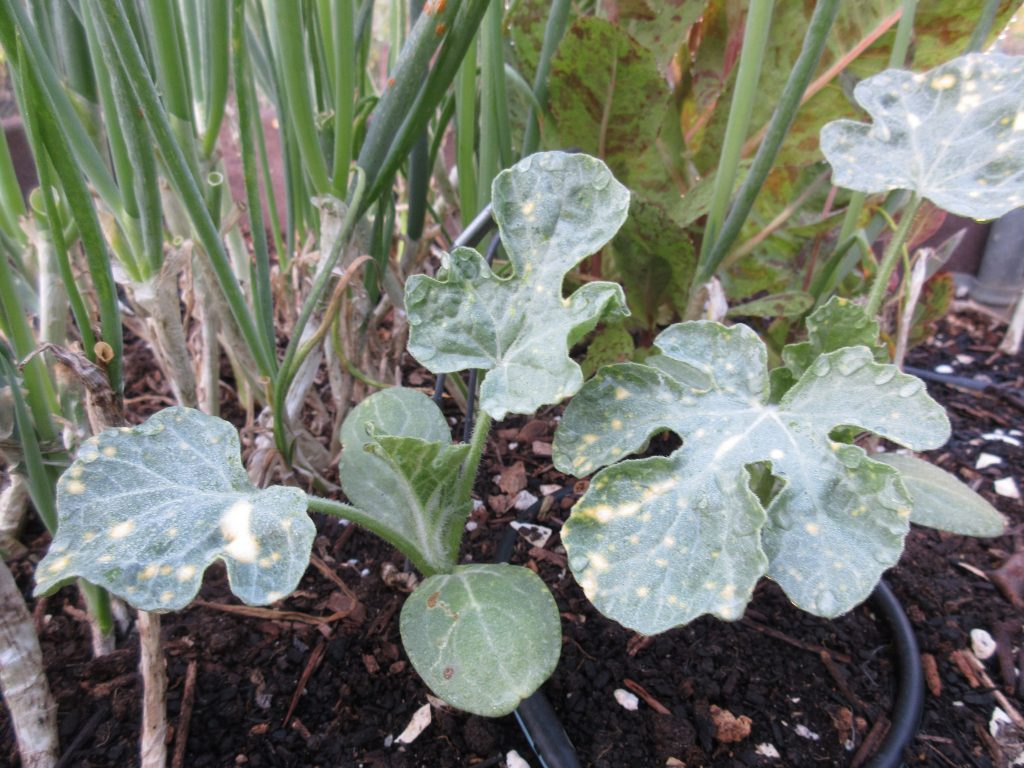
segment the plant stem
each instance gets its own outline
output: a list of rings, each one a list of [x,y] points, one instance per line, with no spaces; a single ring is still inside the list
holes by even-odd
[[[762,142],[711,251],[702,255],[692,282],[690,291],[691,303],[700,295],[701,288],[712,276],[738,236],[769,173],[784,139],[795,117],[802,96],[817,66],[840,5],[839,0],[820,0],[816,4],[804,39],[801,51],[787,81]]]
[[[715,174],[712,196],[701,246],[702,258],[711,251],[725,217],[729,200],[733,190],[741,156],[741,150],[749,128],[759,80],[770,29],[774,0],[764,0],[750,5],[745,27],[740,60],[721,153]]]
[[[299,365],[296,361],[303,331],[325,291],[330,280],[335,266],[341,257],[353,234],[366,187],[366,178],[361,168],[357,168],[353,189],[348,200],[348,207],[335,241],[328,256],[322,260],[310,291],[302,305],[277,376],[274,382],[273,394],[274,430],[276,444],[281,455],[286,458],[290,457],[289,430],[285,408],[285,401],[289,387],[297,372]]]
[[[57,706],[46,679],[42,654],[32,617],[7,565],[0,558],[0,643],[4,656],[4,663],[0,667],[0,690],[10,712],[22,765],[26,768],[51,768],[56,765],[58,755]]]
[[[876,316],[880,309],[886,293],[889,279],[902,252],[916,214],[921,204],[921,198],[914,194],[903,211],[899,224],[886,249],[871,288],[865,309],[869,316]]]
[[[229,77],[229,53],[231,45],[231,26],[229,6],[226,0],[212,0],[206,3],[207,19],[209,23],[205,36],[207,59],[207,80],[205,92],[205,121],[202,149],[204,157],[210,157],[215,147],[225,111],[228,93]]]
[[[166,768],[166,735],[167,731],[166,708],[167,675],[161,635],[161,623],[159,614],[139,610],[137,623],[140,646],[140,671],[144,688],[142,729],[140,741],[141,768]]]
[[[538,106],[531,105],[528,115],[521,153],[524,157],[535,152],[539,143],[540,132],[539,128],[540,110],[546,108],[547,98],[547,83],[552,59],[565,32],[571,7],[571,0],[554,0],[549,14],[533,84],[533,93]]]
[[[217,280],[241,333],[264,376],[273,377],[277,367],[274,353],[257,329],[240,287],[234,275],[218,231],[211,218],[196,180],[181,149],[176,141],[154,85],[150,79],[143,58],[129,27],[119,0],[94,0],[100,10],[103,22],[109,26],[111,38],[138,99],[155,143],[162,156],[170,180],[188,213],[193,226],[217,276]]]
[[[477,211],[477,171],[474,159],[474,154],[477,122],[476,117],[477,45],[475,37],[470,44],[460,66],[455,94],[456,116],[456,160],[458,172],[459,204],[463,227],[467,225]]]
[[[334,150],[332,183],[336,195],[343,195],[348,185],[348,177],[353,151],[353,138],[354,96],[356,87],[354,45],[355,40],[353,3],[349,0],[331,0],[330,11],[333,32],[334,68]]]
[[[969,53],[980,51],[983,44],[990,33],[999,8],[1001,4],[1000,0],[986,0],[971,38],[964,52]]]
[[[304,35],[302,24],[302,14],[291,0],[273,0],[271,6],[274,24],[278,38],[288,110],[288,120],[292,126],[306,172],[316,194],[326,194],[331,189],[325,160],[319,142],[319,138],[314,121],[314,109],[310,94]]]
[[[466,458],[459,479],[459,492],[456,498],[461,499],[469,499],[478,473],[480,463],[492,421],[491,416],[481,409],[474,425],[470,446],[470,451]]]

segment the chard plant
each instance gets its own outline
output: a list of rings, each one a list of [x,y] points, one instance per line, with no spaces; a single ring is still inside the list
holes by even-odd
[[[333,514],[363,525],[400,549],[425,577],[403,606],[399,626],[410,662],[433,691],[456,707],[489,717],[509,713],[551,674],[559,658],[561,637],[557,606],[541,579],[527,568],[503,564],[459,564],[459,545],[472,506],[471,495],[492,417],[529,412],[572,394],[583,384],[579,366],[567,356],[572,342],[607,314],[626,311],[618,285],[593,283],[566,299],[560,294],[563,275],[606,242],[625,219],[629,195],[598,159],[552,152],[529,158],[497,176],[492,189],[495,217],[516,275],[499,278],[474,250],[461,249],[448,256],[438,277],[410,280],[407,300],[413,332],[410,347],[435,373],[482,367],[482,413],[467,444],[453,444],[446,419],[430,398],[412,389],[392,388],[372,394],[351,411],[341,429],[342,454],[338,473],[349,504],[311,496],[294,487],[255,488],[243,467],[237,433],[229,423],[186,407],[164,409],[139,426],[108,430],[88,440],[57,484],[58,533],[37,571],[37,594],[48,594],[77,576],[101,586],[142,610],[160,613],[182,609],[197,595],[205,569],[217,559],[224,563],[232,591],[247,604],[272,604],[293,590],[307,567],[315,531],[307,509]]]
[[[949,420],[917,379],[900,372],[878,343],[877,314],[922,198],[962,215],[992,219],[1024,203],[1024,160],[1020,148],[1024,119],[1021,84],[1024,64],[1009,56],[969,54],[922,74],[890,70],[859,83],[854,95],[875,121],[871,126],[842,119],[823,128],[821,145],[839,184],[867,193],[908,188],[912,198],[885,252],[865,308],[835,298],[808,317],[808,340],[782,349],[782,365],[769,372],[766,346],[749,328],[704,321],[675,324],[660,333],[645,364],[625,363],[603,368],[570,403],[554,440],[554,463],[560,470],[582,476],[598,471],[562,531],[570,565],[589,598],[605,614],[642,633],[658,633],[706,614],[738,619],[762,575],[775,580],[798,607],[828,618],[852,609],[870,594],[886,569],[898,561],[910,521],[974,536],[1001,535],[1006,521],[990,505],[948,473],[908,454],[870,454],[852,441],[861,432],[873,433],[912,450],[938,449],[949,437]],[[668,457],[626,458],[644,450],[652,436],[667,430],[682,438],[683,444]]]

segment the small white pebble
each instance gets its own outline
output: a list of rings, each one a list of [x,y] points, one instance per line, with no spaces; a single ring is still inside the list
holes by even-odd
[[[515,750],[511,750],[506,755],[505,761],[508,768],[530,768],[530,764]]]
[[[986,630],[978,628],[974,628],[970,633],[972,650],[979,660],[986,660],[992,657],[996,651],[996,642]]]
[[[1005,477],[994,482],[994,489],[997,494],[1012,499],[1020,499],[1021,495],[1015,480],[1011,477]]]
[[[360,576],[365,578],[366,577],[370,574],[370,570],[369,568],[365,568],[360,571]]]
[[[507,447],[510,451],[514,451],[519,448],[519,443],[517,442],[509,442]]]
[[[975,361],[973,357],[969,355],[963,354],[958,354],[956,357],[957,362],[963,365],[972,365]]]
[[[935,367],[934,370],[936,373],[948,375],[954,373],[954,370],[952,366],[944,364]]]
[[[556,484],[542,484],[539,488],[543,496],[548,496],[553,494],[561,490],[563,486]]]
[[[820,736],[802,724],[795,725],[795,733],[802,738],[814,741],[820,740]]]
[[[639,704],[639,700],[636,695],[623,689],[616,689],[613,694],[616,701],[624,708],[630,711],[637,711]]]
[[[1015,437],[1010,436],[1006,434],[1001,430],[997,430],[990,433],[986,433],[981,436],[983,439],[993,441],[1000,441],[1017,447],[1021,447],[1021,441]]]
[[[466,523],[465,528],[466,531],[473,531],[477,529],[478,525],[475,521],[471,520]]]
[[[799,697],[788,697],[790,702],[794,704],[798,704],[801,700],[801,698]]]
[[[529,508],[538,501],[537,497],[525,489],[518,493],[513,504],[514,508],[520,511],[524,511]]]
[[[781,756],[776,747],[770,743],[761,743],[756,746],[755,751],[756,754],[763,757],[773,759],[779,759]]]
[[[1001,737],[999,731],[1005,726],[1012,726],[1012,721],[1008,714],[999,707],[995,707],[991,716],[989,724],[989,731],[992,736],[997,738]]]
[[[473,511],[479,511],[484,508],[484,504],[482,500],[477,499],[473,498],[472,501],[472,507]]]
[[[431,705],[428,703],[420,707],[413,715],[409,723],[403,732],[396,738],[394,743],[410,744],[431,724]]]
[[[1024,432],[1022,432],[1019,430],[1015,429],[1011,429],[1008,433],[1010,435],[1019,437],[1024,436]]]
[[[984,469],[988,467],[998,465],[1002,463],[1002,458],[995,455],[983,452],[978,455],[975,467],[977,469]]]

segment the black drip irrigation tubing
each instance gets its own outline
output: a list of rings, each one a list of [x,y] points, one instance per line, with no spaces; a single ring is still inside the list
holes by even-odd
[[[865,768],[901,768],[903,750],[911,743],[918,729],[924,709],[924,680],[920,666],[918,645],[910,622],[891,588],[882,579],[869,599],[872,606],[888,624],[892,633],[897,667],[897,683],[895,700],[890,717],[890,729]],[[542,691],[538,690],[518,705],[514,713],[523,733],[543,768],[581,768],[578,756],[556,713]],[[495,225],[489,203],[453,242],[452,247],[471,247],[477,245]],[[463,439],[468,442],[472,434],[478,371],[470,370],[467,392],[467,410],[463,428]],[[519,532],[510,525],[498,545],[495,560],[500,563],[509,562]],[[531,523],[537,519],[544,500],[539,500],[517,516],[517,521]],[[444,389],[446,374],[437,375],[433,399],[440,408]],[[491,265],[500,244],[500,237],[495,237],[488,249],[485,260]],[[553,494],[553,501],[558,501],[574,492],[570,485]],[[940,375],[927,371],[913,370],[913,374],[932,380],[940,380]],[[977,388],[980,382],[969,381]]]
[[[886,582],[881,580],[870,597],[871,606],[885,619],[891,629],[897,666],[897,682],[895,699],[890,717],[890,729],[866,768],[898,768],[904,764],[902,756],[904,750],[913,740],[919,727],[924,707],[924,682],[918,646],[911,624],[898,599]]]

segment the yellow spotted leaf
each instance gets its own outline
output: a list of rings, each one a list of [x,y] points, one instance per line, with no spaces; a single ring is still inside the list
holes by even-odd
[[[875,121],[869,125],[849,120],[832,121],[821,130],[821,148],[833,169],[834,184],[867,193],[899,189],[911,190],[949,212],[977,219],[993,219],[1024,205],[1024,61],[1019,57],[991,53],[964,55],[922,74],[890,69],[860,82],[853,91],[856,99]]]
[[[137,427],[107,430],[88,440],[57,483],[58,530],[48,552],[36,570],[36,594],[47,594],[78,576],[107,589],[141,610],[164,612],[183,609],[196,595],[205,569],[218,558],[224,562],[232,591],[247,604],[269,604],[292,592],[308,565],[315,527],[306,513],[306,496],[300,489],[277,486],[261,490],[252,485],[241,462],[238,434],[230,423],[189,408],[173,407],[159,412]]]
[[[630,195],[600,160],[581,154],[546,152],[529,156],[495,178],[492,190],[493,210],[514,274],[506,278],[495,274],[476,250],[461,247],[444,256],[437,279],[419,274],[408,279],[405,298],[410,327],[409,352],[434,374],[474,368],[485,371],[480,394],[482,409],[499,421],[509,413],[530,414],[542,405],[556,403],[576,392],[584,381],[579,365],[569,357],[569,349],[602,319],[629,315],[621,286],[607,282],[592,282],[563,298],[563,277],[581,261],[607,244],[626,218]]]
[[[702,321],[669,326],[654,342],[660,352],[642,365],[630,363],[605,367],[571,402],[555,435],[554,462],[560,470],[582,476],[613,463],[595,475],[562,531],[570,566],[594,605],[620,623],[647,634],[663,631],[708,613],[727,619],[739,618],[759,577],[765,574],[779,583],[796,605],[820,616],[834,616],[849,610],[868,596],[884,570],[897,562],[909,524],[911,501],[896,470],[869,458],[861,448],[833,441],[829,435],[839,426],[854,426],[916,449],[937,448],[949,437],[949,423],[942,408],[929,397],[920,381],[874,359],[868,346],[847,347],[820,355],[776,404],[770,401],[766,348],[750,328]],[[671,456],[619,461],[643,449],[655,433],[674,431],[684,442]],[[749,488],[750,465],[770,466],[769,488]]]

